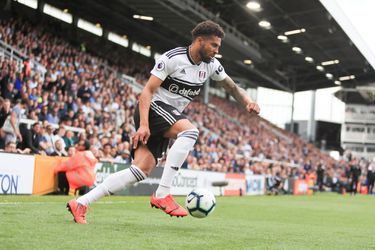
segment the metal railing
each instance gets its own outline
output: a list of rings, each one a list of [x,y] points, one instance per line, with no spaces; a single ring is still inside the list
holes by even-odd
[[[23,67],[23,62],[29,58],[29,57],[17,49],[5,43],[4,41],[0,40],[0,58],[8,58],[12,60],[17,62],[17,71],[21,71]],[[38,73],[41,77],[43,80],[45,76],[46,69],[43,65],[38,62],[34,60],[31,60],[32,63],[34,67],[32,69],[33,71]]]
[[[20,71],[21,71],[23,66],[23,62],[25,58],[22,58],[20,54],[10,46],[0,40],[0,58],[7,58],[9,59],[17,62],[17,70]]]

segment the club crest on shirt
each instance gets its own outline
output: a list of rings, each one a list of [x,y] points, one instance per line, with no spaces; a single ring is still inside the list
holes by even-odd
[[[156,66],[156,70],[160,71],[164,69],[165,67],[165,63],[162,61],[160,61]]]
[[[198,75],[200,81],[204,81],[206,78],[206,73],[207,75],[206,71],[200,71],[199,70]]]

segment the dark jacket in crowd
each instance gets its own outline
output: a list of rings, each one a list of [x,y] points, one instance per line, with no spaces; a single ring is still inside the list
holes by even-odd
[[[31,129],[32,130],[26,130],[25,133],[23,143],[23,148],[30,148],[32,153],[37,154],[38,154],[40,150],[39,147],[41,140],[42,142],[42,137],[41,135],[36,133]]]

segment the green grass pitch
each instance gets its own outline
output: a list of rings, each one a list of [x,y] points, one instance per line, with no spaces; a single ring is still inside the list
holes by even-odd
[[[269,196],[247,197],[218,197],[216,210],[206,219],[197,219],[190,216],[185,218],[172,218],[158,210],[150,208],[149,197],[131,197],[119,196],[107,197],[92,205],[87,218],[90,224],[86,225],[76,225],[64,206],[70,197],[54,196],[0,196],[0,249],[158,249],[323,249],[375,249],[375,196],[343,196],[335,194],[319,194],[312,196],[283,196],[273,197]],[[184,203],[184,197],[177,197],[178,202]]]

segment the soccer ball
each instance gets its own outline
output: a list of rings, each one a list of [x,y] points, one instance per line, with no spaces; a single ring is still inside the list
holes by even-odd
[[[211,213],[212,213],[215,208],[216,204],[216,200],[214,195],[213,194],[213,193],[206,189],[197,189],[192,191],[187,195],[186,200],[186,207],[190,214],[194,217],[199,218],[203,218],[207,216]]]

